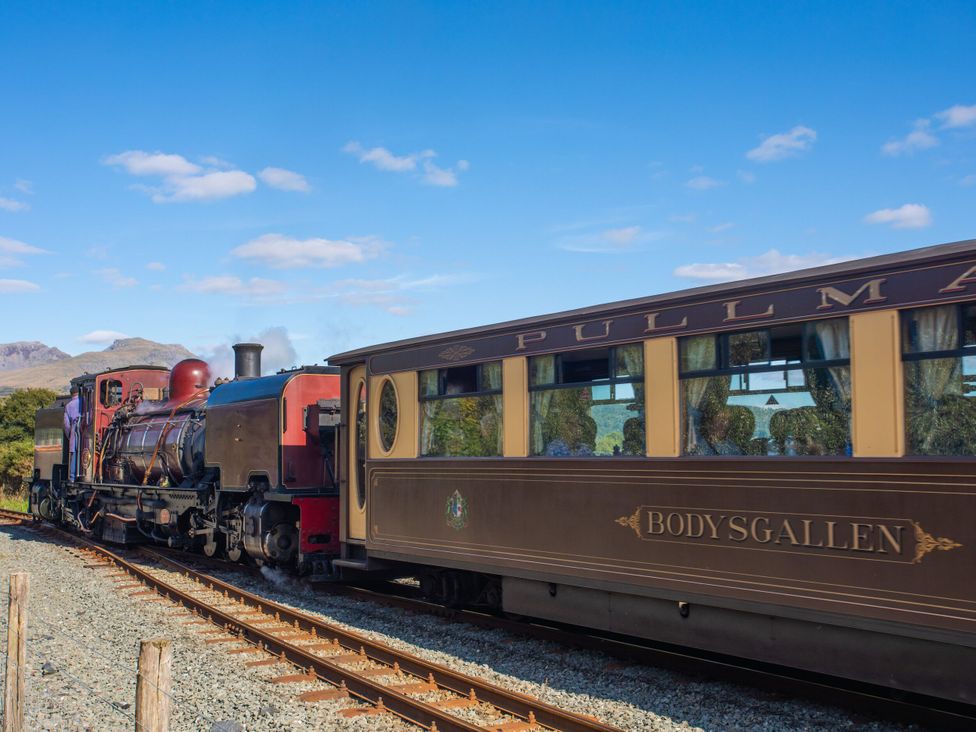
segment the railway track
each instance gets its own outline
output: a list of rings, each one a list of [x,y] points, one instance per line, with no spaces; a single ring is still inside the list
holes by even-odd
[[[293,672],[275,677],[275,683],[313,686],[296,698],[305,703],[348,698],[361,705],[344,711],[347,716],[389,714],[431,732],[521,732],[525,730],[557,730],[569,732],[621,732],[595,718],[579,715],[436,664],[248,592],[197,570],[151,549],[142,548],[124,554],[48,525],[31,523],[37,529],[73,546],[91,569],[108,569],[117,575],[118,588],[139,599],[167,601],[195,615],[189,624],[212,627],[200,630],[207,644],[224,644],[229,653],[240,654],[249,668],[287,663],[294,666]],[[2,510],[0,517],[15,521],[32,521],[28,515]]]
[[[208,573],[204,569],[259,575],[247,566],[166,549],[142,548],[137,551],[157,566],[152,571],[143,566],[131,576],[148,575],[142,582],[156,593],[179,603],[176,586],[188,582],[216,595],[213,614],[206,603],[183,603],[197,614],[229,632],[210,640],[231,643],[230,638],[239,639],[253,653],[261,652],[292,663],[310,679],[308,652],[302,646],[324,644],[323,637],[339,643],[330,653],[338,660],[339,669],[314,667],[314,676],[329,684],[320,697],[326,700],[343,687],[351,698],[367,702],[375,709],[393,713],[428,729],[487,729],[483,726],[448,726],[459,722],[456,717],[442,722],[425,711],[414,718],[401,711],[402,700],[388,695],[396,685],[377,683],[377,679],[395,677],[394,669],[412,680],[401,685],[413,684],[419,695],[440,689],[450,704],[438,710],[467,709],[486,702],[511,719],[486,728],[509,732],[533,729],[610,730],[614,728],[581,716],[565,712],[401,652],[234,586]],[[394,587],[335,585],[315,585],[316,591],[349,595],[365,600],[577,648],[602,652],[619,659],[758,688],[784,696],[804,698],[891,720],[921,724],[934,729],[976,729],[976,709],[963,705],[763,664],[601,634],[584,629],[519,621],[472,611],[447,608],[418,599],[400,585]],[[117,566],[130,560],[82,538],[88,550]],[[351,665],[362,666],[371,685],[360,685],[361,679],[349,681],[338,675]],[[272,632],[269,620],[275,617],[276,628],[300,636],[290,641]],[[260,607],[261,613],[257,628],[248,633],[246,620]],[[30,519],[29,515],[0,510],[0,518]],[[47,527],[75,541],[78,536]],[[157,575],[161,571],[169,572],[169,580]],[[287,681],[300,681],[295,673]]]

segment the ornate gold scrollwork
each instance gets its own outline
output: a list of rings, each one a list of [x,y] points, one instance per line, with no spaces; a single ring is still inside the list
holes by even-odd
[[[912,564],[918,564],[925,555],[935,550],[948,551],[963,546],[951,539],[942,537],[936,538],[932,535],[924,531],[918,523],[913,521],[914,531],[916,540],[915,555]]]
[[[443,360],[451,362],[460,360],[466,358],[474,353],[474,349],[468,346],[462,345],[453,345],[441,351],[438,355]]]
[[[615,522],[622,526],[628,526],[633,529],[639,538],[641,538],[640,526],[640,522],[642,507],[638,507],[632,515],[619,517]]]

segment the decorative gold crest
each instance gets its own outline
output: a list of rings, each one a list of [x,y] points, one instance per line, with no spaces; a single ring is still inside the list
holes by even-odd
[[[623,516],[616,519],[616,523],[622,526],[628,526],[633,529],[639,538],[641,538],[640,526],[640,522],[642,507],[638,507],[632,515],[628,516]]]
[[[937,538],[924,531],[918,523],[913,521],[914,530],[916,539],[915,554],[912,564],[918,564],[925,555],[935,550],[948,551],[962,546],[961,544],[950,539],[941,537]]]
[[[452,362],[461,360],[469,356],[474,353],[474,349],[468,346],[460,345],[454,345],[444,349],[437,355],[443,360]]]

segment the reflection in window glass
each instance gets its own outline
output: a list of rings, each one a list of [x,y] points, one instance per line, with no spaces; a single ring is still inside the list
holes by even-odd
[[[615,348],[593,349],[529,358],[530,386],[530,454],[550,456],[604,456],[645,454],[645,428],[643,388],[643,344],[634,344]]]
[[[361,383],[358,395],[355,421],[356,431],[356,467],[357,489],[357,499],[360,509],[365,508],[366,498],[366,468],[367,446],[367,408],[365,383]]]
[[[398,414],[397,394],[392,380],[386,378],[381,389],[379,409],[379,428],[381,445],[384,452],[389,452],[393,447],[396,438]]]
[[[683,455],[851,455],[850,419],[851,395],[848,324],[846,317],[734,334],[691,337],[680,342],[682,426]]]
[[[502,376],[501,361],[481,364],[424,371],[420,373],[421,415],[421,454],[425,456],[451,457],[456,456],[479,457],[498,456],[502,454]]]
[[[974,333],[976,310],[973,306],[950,305],[906,311],[902,317],[903,333],[906,436],[906,450],[910,455],[976,455],[976,353]]]
[[[39,447],[61,445],[63,441],[63,437],[64,433],[62,427],[45,427],[35,429],[35,445]]]

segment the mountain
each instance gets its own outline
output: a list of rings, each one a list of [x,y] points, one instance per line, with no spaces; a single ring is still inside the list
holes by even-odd
[[[54,347],[50,347],[40,342],[34,341],[20,341],[15,343],[0,344],[0,372],[31,367],[51,363],[70,358],[68,354]]]
[[[0,370],[0,395],[22,388],[39,387],[49,388],[61,393],[67,393],[71,378],[88,373],[96,373],[107,369],[135,365],[157,365],[170,367],[181,360],[196,356],[180,344],[163,344],[140,338],[118,339],[104,350],[88,352],[72,357],[55,349],[62,357],[55,360],[8,370]],[[0,344],[0,354],[6,353],[7,348],[24,344]],[[43,344],[35,344],[45,348]]]

